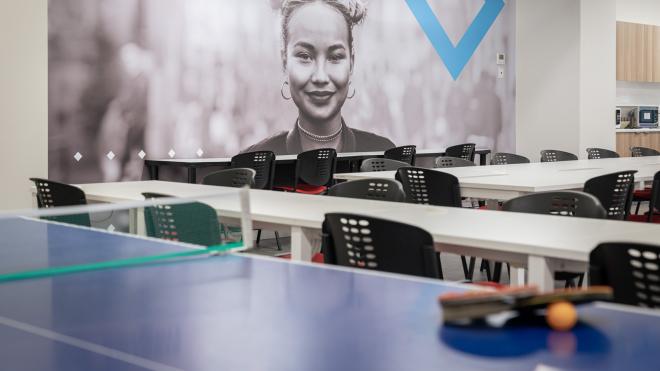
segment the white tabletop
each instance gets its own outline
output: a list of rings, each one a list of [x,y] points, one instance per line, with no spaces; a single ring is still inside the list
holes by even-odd
[[[216,163],[231,163],[231,158],[227,157],[225,158],[200,158],[178,159],[167,158],[163,159],[147,159],[147,161],[152,161],[174,163],[207,163],[211,162]],[[370,152],[344,152],[336,154],[338,158],[368,157],[377,156],[382,156],[384,152],[382,151],[372,151]],[[444,153],[444,150],[430,149],[421,149],[416,151],[417,155],[429,155]],[[297,159],[297,155],[276,155],[276,161],[292,161]],[[485,149],[477,149],[477,151],[482,151]]]
[[[250,199],[252,218],[255,224],[290,226],[319,230],[326,213],[335,212],[347,212],[373,216],[415,225],[429,231],[438,245],[439,250],[511,262],[520,266],[529,266],[530,259],[540,257],[547,264],[553,263],[553,270],[570,269],[585,269],[590,251],[603,241],[623,241],[656,244],[660,241],[660,225],[641,223],[527,214],[509,212],[442,207],[322,196],[315,196],[259,190],[250,190]],[[199,197],[211,195],[227,188],[192,184],[155,181],[85,184],[77,185],[84,190],[89,200],[107,202],[142,200],[141,192],[156,192],[182,197]],[[240,210],[238,199],[230,200],[224,197],[218,201],[211,198],[200,200],[216,208],[221,215],[236,216]]]
[[[631,157],[607,159],[567,161],[560,162],[486,166],[478,167],[443,168],[435,170],[452,174],[459,179],[462,196],[466,197],[485,198],[505,200],[524,194],[545,191],[577,189],[582,189],[585,182],[589,179],[597,176],[620,171],[631,170],[637,170],[635,177],[636,181],[651,181],[656,172],[660,171],[660,155],[650,157]],[[394,179],[395,171],[381,172],[349,173],[335,174],[336,179],[352,180],[370,178],[385,178]]]

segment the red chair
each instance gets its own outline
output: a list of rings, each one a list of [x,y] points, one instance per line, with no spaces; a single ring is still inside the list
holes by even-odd
[[[641,222],[656,223],[660,223],[660,171],[654,175],[654,177],[651,189],[649,189],[649,212],[644,215],[629,215],[627,220],[632,221]]]
[[[337,154],[335,149],[329,148],[322,148],[308,151],[298,154],[296,164],[294,187],[283,186],[275,187],[276,191],[277,190],[307,194],[324,194],[333,183],[333,179],[336,166],[336,162]]]

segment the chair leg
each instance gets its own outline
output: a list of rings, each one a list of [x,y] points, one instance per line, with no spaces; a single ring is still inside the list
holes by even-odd
[[[280,243],[279,237],[279,233],[278,231],[274,231],[277,246],[277,250],[280,251],[282,250]]]
[[[480,269],[483,273],[484,269],[486,271],[487,281],[491,281],[491,275],[489,261],[484,259],[482,259]]]
[[[584,280],[585,274],[583,273],[581,273],[578,278],[578,287],[582,287]]]
[[[261,231],[263,230],[259,229],[258,228],[256,240],[256,245],[259,245],[261,235]]]
[[[468,271],[469,275],[469,279],[472,281],[473,280],[475,267],[476,261],[476,257],[470,257],[469,267]]]
[[[466,280],[472,281],[473,279],[475,265],[476,261],[476,257],[469,257],[469,264],[465,256],[461,255],[461,261],[464,274]]]
[[[443,273],[442,266],[441,262],[440,253],[436,253],[436,255],[438,266],[439,277],[440,279],[444,279],[444,275]]]
[[[493,282],[497,282],[499,283],[501,279],[502,263],[500,262],[495,262],[494,266],[493,277]]]
[[[637,201],[637,207],[636,205],[635,215],[638,215],[639,214],[639,210],[641,205],[641,201]]]
[[[465,256],[462,255],[460,256],[461,260],[462,267],[464,274],[466,280],[470,280],[468,269],[468,264]]]

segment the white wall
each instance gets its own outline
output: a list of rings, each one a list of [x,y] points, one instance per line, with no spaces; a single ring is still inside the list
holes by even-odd
[[[574,0],[519,0],[517,4],[516,14],[517,30],[516,51],[517,55],[516,88],[516,152],[528,157],[533,161],[539,161],[539,150],[551,148],[575,152],[579,145],[578,126],[580,117],[579,102],[579,69],[580,65],[579,52],[579,25],[580,3]]]
[[[616,0],[616,20],[621,21],[635,23],[650,24],[660,26],[660,0]]]
[[[537,161],[541,149],[556,149],[568,151],[585,158],[585,148],[592,147],[615,148],[614,124],[610,125],[614,116],[616,91],[615,78],[616,69],[615,50],[615,0],[522,0],[517,2],[517,50],[516,152]]]
[[[586,155],[586,148],[597,147],[615,150],[616,146],[615,120],[616,100],[616,5],[614,0],[582,0],[580,12],[580,118],[580,140],[578,154]]]
[[[47,136],[47,0],[0,0],[0,127],[2,131],[0,137],[0,173],[2,177],[0,197],[0,209],[26,208],[31,206],[28,177],[47,177]]]

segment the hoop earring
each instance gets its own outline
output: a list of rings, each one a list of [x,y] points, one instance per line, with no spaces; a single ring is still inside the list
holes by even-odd
[[[289,97],[285,96],[284,92],[284,88],[285,86],[289,86],[289,83],[286,81],[284,81],[281,88],[281,95],[283,99],[287,100],[291,100],[292,98],[289,94]]]
[[[348,97],[347,95],[347,99],[349,99],[349,100],[354,98],[356,93],[356,90],[354,86],[353,88],[353,92]],[[353,85],[351,84],[353,83],[349,83],[349,86]]]

